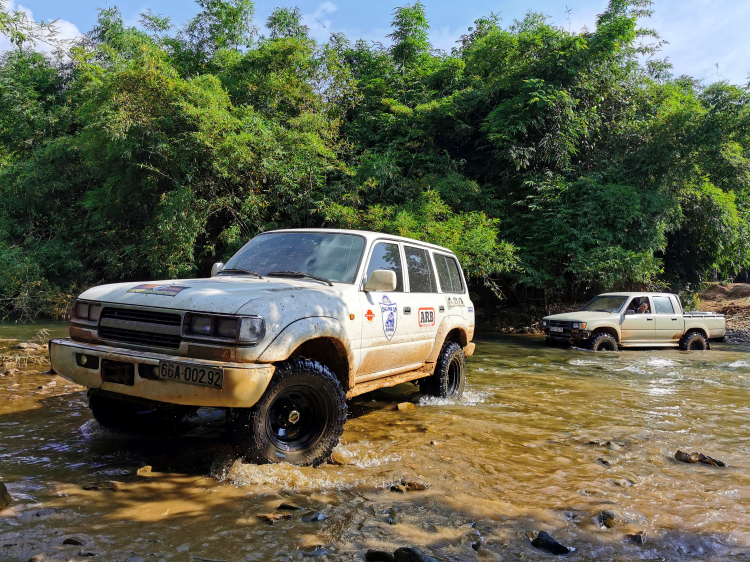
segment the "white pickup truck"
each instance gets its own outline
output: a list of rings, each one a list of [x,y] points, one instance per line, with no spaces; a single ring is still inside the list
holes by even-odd
[[[602,294],[594,298],[577,312],[553,315],[542,318],[542,328],[547,337],[547,342],[563,341],[585,346],[594,351],[616,351],[622,347],[678,347],[683,350],[708,350],[710,340],[722,340],[725,335],[725,317],[721,314],[702,312],[684,312],[677,295],[666,293],[632,292]]]
[[[285,462],[316,465],[326,459],[340,439],[347,413],[346,399],[376,389],[415,380],[424,394],[460,398],[465,384],[465,358],[473,354],[474,310],[457,256],[445,248],[405,238],[371,232],[317,229],[266,232],[251,240],[225,264],[214,264],[211,278],[103,285],[87,290],[73,304],[69,338],[50,341],[51,368],[62,376],[87,387],[93,417],[106,426],[124,431],[156,431],[176,426],[175,421],[200,406],[227,408],[230,433],[241,455],[253,462]]]

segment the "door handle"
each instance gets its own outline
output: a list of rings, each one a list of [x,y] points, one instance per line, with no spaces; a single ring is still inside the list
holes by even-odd
[[[403,312],[406,316],[407,315],[411,314],[411,307],[405,307],[403,308]]]
[[[653,318],[647,318],[647,321],[653,321]]]
[[[673,318],[670,320],[674,321],[677,321],[677,318]]]

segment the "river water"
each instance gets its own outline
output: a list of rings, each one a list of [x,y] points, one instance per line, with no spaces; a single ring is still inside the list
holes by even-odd
[[[657,350],[594,354],[581,350],[544,346],[541,338],[530,336],[478,337],[476,354],[467,363],[469,385],[461,402],[422,398],[410,384],[363,396],[350,402],[350,418],[332,464],[313,469],[279,465],[256,466],[237,462],[226,445],[221,411],[201,410],[185,424],[183,436],[130,438],[102,429],[90,418],[83,390],[60,378],[35,372],[43,367],[33,365],[12,376],[0,377],[0,475],[14,499],[10,507],[0,512],[0,559],[25,560],[40,552],[49,560],[192,561],[298,560],[322,547],[328,554],[311,560],[363,560],[365,550],[413,546],[443,561],[532,560],[554,557],[532,547],[528,538],[542,529],[577,551],[564,557],[570,560],[693,559],[750,559],[750,347],[716,343],[709,352]],[[672,457],[677,450],[701,452],[728,463],[726,468],[678,462]],[[258,514],[277,513],[282,501],[300,506],[289,519],[270,524],[258,518]],[[403,493],[389,489],[404,479],[427,482],[429,489]],[[612,529],[601,526],[598,514],[603,510],[615,511],[618,521]],[[300,520],[308,512],[322,512],[329,518],[312,523]],[[625,535],[645,530],[647,543],[638,545]],[[396,403],[413,401],[416,407],[399,412]]]

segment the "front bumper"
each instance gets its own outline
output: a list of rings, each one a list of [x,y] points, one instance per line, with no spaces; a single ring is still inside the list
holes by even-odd
[[[193,406],[228,407],[251,407],[260,399],[273,375],[275,367],[269,364],[251,364],[189,359],[171,355],[130,350],[103,345],[75,342],[68,338],[50,340],[49,350],[52,369],[61,376],[80,385],[105,391],[166,403]],[[139,374],[139,365],[158,366],[160,361],[224,369],[223,389],[218,389],[173,381],[142,378]],[[134,364],[135,376],[133,386],[101,380],[101,363],[102,359]],[[97,368],[91,368],[79,365],[75,355],[82,354],[99,357]]]
[[[580,341],[588,339],[591,335],[591,331],[585,330],[580,330],[566,329],[562,332],[551,332],[549,328],[545,328],[544,331],[548,338],[553,340],[568,341]]]

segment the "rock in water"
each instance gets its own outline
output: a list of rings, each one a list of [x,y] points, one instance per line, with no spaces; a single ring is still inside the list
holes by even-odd
[[[607,528],[611,528],[618,524],[621,520],[618,514],[613,511],[605,510],[600,512],[599,517],[602,526]]]
[[[395,562],[395,555],[389,552],[371,549],[366,552],[365,558],[367,562]]]
[[[423,553],[419,549],[408,547],[403,547],[398,549],[394,553],[395,562],[439,562],[439,560]]]
[[[0,511],[4,508],[9,505],[12,499],[5,485],[0,481]]]
[[[400,411],[406,411],[415,408],[414,404],[410,402],[402,402],[404,403],[399,403],[397,406],[397,410]]]
[[[551,553],[557,555],[567,554],[574,550],[563,545],[550,536],[547,532],[541,531],[531,542],[532,545],[537,548]]]
[[[302,509],[302,508],[296,505],[289,503],[283,503],[278,506],[278,509],[283,510],[298,510]]]
[[[77,537],[69,537],[65,539],[64,538],[63,545],[83,546],[85,542],[81,539]]]
[[[725,467],[726,463],[710,457],[698,452],[688,453],[678,450],[674,456],[676,460],[687,463],[701,463],[713,466],[721,467]]]
[[[647,540],[647,535],[645,531],[640,531],[636,533],[632,534],[625,535],[629,540],[636,544],[645,544]]]
[[[321,512],[310,512],[301,517],[301,521],[306,522],[317,522],[322,521],[328,518],[328,516]]]
[[[289,514],[283,513],[268,513],[266,514],[261,514],[257,515],[258,518],[271,524],[275,523],[277,521],[290,519],[293,517]]]

